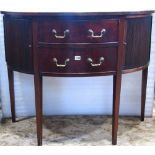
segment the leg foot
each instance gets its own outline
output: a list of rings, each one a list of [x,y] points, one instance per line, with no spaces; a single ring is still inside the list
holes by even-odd
[[[42,146],[42,139],[39,138],[38,141],[38,146]]]

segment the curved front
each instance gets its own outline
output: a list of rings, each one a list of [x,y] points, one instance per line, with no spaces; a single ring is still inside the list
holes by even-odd
[[[62,22],[63,17],[56,19],[56,22],[51,21],[56,18],[48,16],[49,17],[21,16],[16,16],[4,15],[4,23],[5,43],[6,57],[7,65],[15,71],[32,74],[34,73],[33,64],[33,52],[32,48],[33,44],[32,37],[32,21],[37,19],[43,19],[43,23],[41,20],[40,28],[38,34],[39,41],[40,45],[45,45],[42,47],[38,47],[38,52],[40,71],[42,73],[53,76],[95,76],[103,75],[115,74],[117,63],[117,51],[119,43],[118,38],[118,21],[121,16],[117,15],[105,15],[98,17],[96,14],[90,18],[87,14],[83,17],[77,15],[75,19],[71,19],[76,22],[71,22],[69,16],[66,22]],[[124,62],[123,68],[122,69],[124,73],[140,70],[147,66],[149,62],[150,56],[150,44],[151,34],[152,16],[146,12],[146,14],[140,15],[129,15],[125,14],[126,22],[126,38],[124,55],[122,55]],[[49,42],[47,41],[53,37],[54,42]],[[70,62],[66,62],[66,59],[69,57]],[[60,59],[56,61],[58,62],[52,60],[55,58]],[[60,19],[63,24],[59,25]],[[66,31],[69,26],[70,32]],[[57,30],[57,34],[54,30],[52,33],[52,29]],[[106,33],[104,35],[104,28],[106,29]],[[83,31],[87,28],[88,32]],[[78,19],[78,23],[74,20]],[[104,58],[104,62],[100,60]],[[51,36],[48,36],[49,32]],[[104,37],[102,40],[102,34]],[[42,51],[39,49],[45,49]],[[59,44],[59,39],[61,41]],[[66,44],[69,42],[71,44]],[[92,21],[94,22],[92,25]],[[91,37],[95,37],[92,39]],[[60,49],[60,45],[62,48]],[[95,64],[94,66],[91,64]],[[75,36],[74,38],[73,33]]]
[[[133,70],[137,68],[137,69],[144,66],[144,67],[149,63],[150,55],[150,48],[151,36],[152,18],[151,16],[145,16],[147,17],[135,18],[131,18],[127,19],[127,25],[126,42],[127,42],[125,54],[125,61],[123,70],[129,70],[133,69]]]
[[[4,15],[4,31],[5,45],[5,49],[6,59],[7,65],[15,71],[17,71],[25,73],[33,73],[33,62],[32,43],[32,37],[31,20],[20,18],[13,18],[5,17]]]

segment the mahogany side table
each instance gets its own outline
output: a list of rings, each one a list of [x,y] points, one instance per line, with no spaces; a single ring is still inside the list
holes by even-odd
[[[113,104],[112,127],[112,144],[117,145],[117,134],[118,126],[119,108],[122,74],[138,71],[142,69],[141,110],[141,121],[144,121],[146,90],[148,66],[150,57],[150,41],[151,37],[152,15],[153,11],[140,11],[138,12],[96,12],[82,13],[46,13],[2,12],[4,15],[4,32],[5,40],[6,60],[8,69],[9,85],[11,104],[12,121],[16,122],[15,109],[14,82],[14,76],[13,71],[16,71],[29,74],[34,74],[35,92],[36,117],[38,145],[42,145],[42,77],[45,76],[70,77],[98,76],[113,75]]]

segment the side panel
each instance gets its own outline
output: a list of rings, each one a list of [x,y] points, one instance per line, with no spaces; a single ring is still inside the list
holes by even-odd
[[[31,21],[27,19],[11,18],[4,16],[4,29],[5,45],[6,57],[7,65],[13,68],[13,70],[15,70],[21,72],[29,73],[33,73],[33,68],[32,49],[32,40],[31,25]]]
[[[127,37],[126,39],[127,43],[125,56],[125,60],[124,69],[130,69],[135,68],[146,65],[149,61],[150,57],[150,43],[151,35],[152,17],[150,16],[146,16],[148,17],[134,18],[129,18],[127,22]]]

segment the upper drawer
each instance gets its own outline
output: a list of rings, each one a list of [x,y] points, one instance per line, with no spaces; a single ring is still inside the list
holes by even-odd
[[[114,19],[94,20],[60,20],[52,20],[49,19],[45,20],[40,20],[38,24],[38,41],[42,43],[89,43],[99,43],[114,42],[118,41],[118,20]]]

